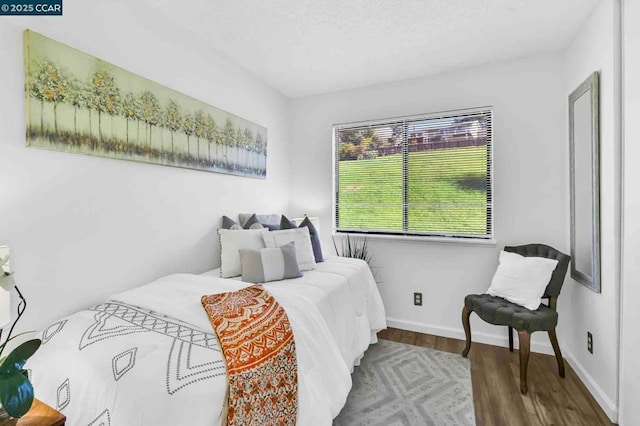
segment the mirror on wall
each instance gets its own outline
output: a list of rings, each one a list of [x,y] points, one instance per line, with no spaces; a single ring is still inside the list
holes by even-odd
[[[600,183],[599,132],[599,73],[594,71],[569,97],[570,178],[571,212],[571,277],[592,290],[599,293],[601,289],[600,278],[600,206],[599,187]]]

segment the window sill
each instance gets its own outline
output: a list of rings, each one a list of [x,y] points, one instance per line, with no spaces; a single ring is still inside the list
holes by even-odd
[[[339,238],[346,238],[347,235],[354,237],[367,238],[367,240],[396,241],[419,243],[452,244],[458,244],[476,246],[485,246],[494,247],[497,245],[497,241],[493,238],[489,239],[453,238],[446,237],[426,236],[389,235],[377,234],[356,233],[340,232],[332,231],[332,237]]]

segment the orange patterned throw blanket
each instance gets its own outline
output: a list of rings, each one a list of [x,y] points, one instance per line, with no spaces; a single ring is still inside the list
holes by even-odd
[[[216,333],[227,364],[228,380],[228,402],[226,420],[226,425],[295,425],[297,413],[297,364],[294,338],[290,323],[285,311],[271,295],[259,285],[232,292],[203,296],[201,300]]]

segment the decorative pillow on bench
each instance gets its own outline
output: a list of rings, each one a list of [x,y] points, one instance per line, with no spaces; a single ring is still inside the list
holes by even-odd
[[[492,296],[500,297],[531,310],[537,310],[540,306],[542,297],[554,271],[558,263],[558,260],[539,257],[527,257],[514,253],[502,251],[499,258],[499,265],[487,293]]]

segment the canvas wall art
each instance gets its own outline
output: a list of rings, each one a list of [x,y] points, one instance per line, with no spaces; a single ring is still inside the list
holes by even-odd
[[[266,175],[267,145],[267,128],[185,95],[27,29],[24,34],[26,79],[25,79],[27,135],[27,145],[39,148],[208,171],[264,179]]]

